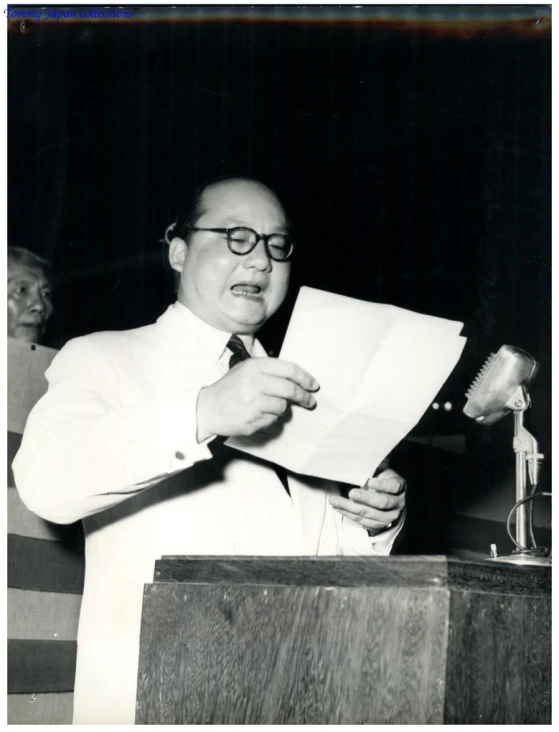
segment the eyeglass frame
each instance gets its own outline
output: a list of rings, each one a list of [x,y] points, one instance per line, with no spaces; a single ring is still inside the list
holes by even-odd
[[[275,232],[271,234],[260,234],[251,228],[244,226],[227,228],[210,228],[190,227],[190,231],[197,232],[208,232],[225,234],[228,248],[231,252],[237,256],[244,256],[252,252],[261,240],[263,241],[267,254],[273,261],[280,262],[289,262],[295,249],[295,244],[292,238],[288,235]],[[241,253],[234,251],[231,246],[231,232],[243,230],[252,232],[256,237],[254,244],[248,251]],[[268,241],[275,236],[282,236],[286,238],[291,246],[289,253],[285,259],[278,259],[271,254]]]

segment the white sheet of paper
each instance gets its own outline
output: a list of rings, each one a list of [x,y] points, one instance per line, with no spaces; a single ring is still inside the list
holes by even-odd
[[[440,389],[459,359],[466,339],[459,335],[463,323],[418,313],[389,305],[367,302],[302,286],[297,300],[279,358],[297,363],[315,377],[322,387],[316,394],[318,405],[312,412],[296,406],[291,409],[291,419],[250,437],[228,438],[227,445],[280,465],[295,472],[362,486],[386,456],[417,423]]]

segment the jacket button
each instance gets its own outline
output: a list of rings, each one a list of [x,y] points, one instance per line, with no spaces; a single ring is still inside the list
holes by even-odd
[[[181,452],[180,451],[176,451],[175,454],[175,458],[179,460],[183,460],[185,459],[185,455]]]

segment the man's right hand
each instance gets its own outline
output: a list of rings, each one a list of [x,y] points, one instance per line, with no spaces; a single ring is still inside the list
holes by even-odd
[[[218,381],[200,390],[197,406],[198,441],[202,442],[212,435],[231,436],[247,436],[273,424],[283,415],[292,403],[312,410],[317,402],[311,392],[319,390],[319,384],[310,374],[294,363],[274,358],[255,358],[248,359],[232,368]]]

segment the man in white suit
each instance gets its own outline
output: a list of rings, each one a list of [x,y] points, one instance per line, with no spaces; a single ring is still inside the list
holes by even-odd
[[[154,561],[164,555],[301,555],[388,554],[400,527],[404,504],[404,481],[389,469],[343,498],[333,483],[277,472],[274,467],[223,446],[220,437],[251,434],[279,420],[289,408],[313,409],[319,384],[298,365],[268,357],[254,335],[282,303],[287,292],[293,247],[285,214],[275,194],[257,181],[235,178],[212,183],[200,191],[193,208],[178,220],[169,239],[169,262],[180,277],[177,301],[152,325],[130,331],[97,333],[68,342],[47,371],[49,390],[30,415],[21,447],[14,463],[16,482],[25,505],[46,519],[64,524],[83,519],[86,541],[86,577],[79,628],[74,723],[133,723],[143,585],[153,579]]]

